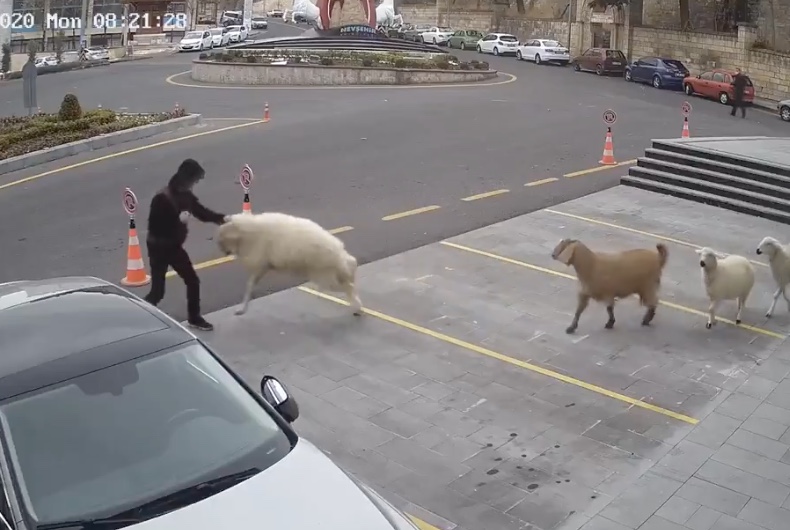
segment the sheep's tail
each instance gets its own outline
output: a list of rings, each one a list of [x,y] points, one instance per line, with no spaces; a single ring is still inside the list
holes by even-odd
[[[352,282],[355,277],[358,266],[357,259],[353,256],[347,253],[345,259],[346,267],[349,278],[350,278]]]
[[[666,264],[668,260],[669,254],[668,249],[666,245],[662,243],[658,243],[656,246],[658,252],[659,258],[659,265],[662,270]]]

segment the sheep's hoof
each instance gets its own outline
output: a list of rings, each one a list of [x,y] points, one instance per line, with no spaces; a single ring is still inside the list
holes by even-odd
[[[736,325],[740,325],[742,321],[740,320],[742,319],[736,319],[735,321]]]
[[[566,334],[573,334],[577,328],[575,327],[577,326],[570,326],[565,330],[566,332]]]
[[[245,314],[246,313],[246,309],[240,308],[242,309],[238,309],[233,313],[237,316],[240,316]]]
[[[650,320],[643,320],[641,323],[642,326],[649,326],[651,322]]]
[[[354,310],[353,313],[354,316],[361,316],[363,315],[363,311],[360,309],[358,310]]]
[[[711,322],[707,322],[706,324],[706,328],[709,329],[711,329],[713,324]]]
[[[605,329],[612,329],[615,323],[614,321],[608,321],[605,325]]]
[[[768,312],[765,314],[766,318],[770,318],[772,317],[772,313],[770,312]]]

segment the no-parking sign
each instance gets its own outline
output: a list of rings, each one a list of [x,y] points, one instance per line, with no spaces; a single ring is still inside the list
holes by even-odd
[[[691,114],[692,110],[692,105],[687,101],[682,104],[682,112],[685,117],[687,117]]]
[[[123,201],[122,199],[123,206],[128,215],[132,216],[136,213],[138,204],[137,198],[130,188],[126,188],[123,193]]]
[[[242,169],[239,177],[239,181],[241,185],[245,191],[249,191],[251,185],[254,178],[254,173],[249,165],[245,165]]]
[[[603,114],[603,122],[609,126],[613,125],[617,120],[617,116],[615,112],[611,109],[607,109]]]

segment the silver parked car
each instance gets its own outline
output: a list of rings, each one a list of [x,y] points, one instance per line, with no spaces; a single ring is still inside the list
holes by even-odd
[[[790,122],[790,98],[779,102],[777,106],[780,116],[783,121]]]
[[[336,466],[324,453],[297,434],[290,425],[299,415],[298,406],[284,385],[274,377],[263,375],[257,393],[201,340],[156,308],[123,289],[97,278],[70,277],[0,284],[0,502],[0,527],[18,530],[94,530],[144,527],[148,530],[251,530],[263,527],[280,530],[336,529],[351,530],[418,530],[410,520],[370,488]]]

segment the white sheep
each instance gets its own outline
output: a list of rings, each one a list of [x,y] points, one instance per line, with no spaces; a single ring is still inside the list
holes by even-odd
[[[280,271],[293,274],[312,282],[326,290],[345,293],[355,315],[362,314],[362,306],[355,287],[357,260],[345,250],[344,242],[311,220],[282,213],[262,213],[258,214],[236,214],[226,217],[226,223],[219,227],[217,241],[219,247],[227,255],[235,255],[250,275],[241,305],[235,314],[240,315],[246,313],[254,288],[267,271]]]
[[[605,304],[609,318],[605,325],[605,329],[611,329],[615,324],[614,309],[615,301],[636,294],[640,297],[641,305],[648,307],[641,324],[647,326],[653,320],[659,300],[658,295],[662,272],[669,255],[667,247],[663,243],[656,244],[656,250],[648,249],[634,249],[616,253],[608,253],[594,252],[578,240],[570,239],[562,239],[552,252],[552,258],[574,268],[580,284],[577,307],[573,320],[565,332],[571,334],[577,329],[580,316],[587,306],[591,298]]]
[[[770,307],[765,316],[771,318],[777,302],[780,295],[782,295],[788,304],[788,311],[790,311],[790,300],[786,292],[786,288],[790,280],[790,245],[783,245],[776,239],[772,237],[765,237],[760,243],[755,254],[767,256],[772,273],[774,279],[778,288],[773,295],[773,300]]]
[[[709,308],[709,317],[706,326],[709,330],[716,322],[716,310],[720,301],[737,299],[738,309],[735,322],[740,325],[742,312],[755,281],[755,273],[753,265],[745,257],[737,255],[730,255],[726,256],[719,254],[706,247],[695,251],[700,255],[700,264],[703,282],[706,292],[711,302]]]

